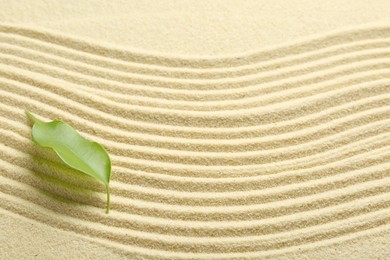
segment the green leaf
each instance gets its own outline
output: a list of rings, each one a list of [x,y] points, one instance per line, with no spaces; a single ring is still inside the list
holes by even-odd
[[[110,194],[109,185],[111,174],[111,161],[109,156],[103,147],[99,144],[88,140],[83,137],[69,125],[63,122],[56,120],[49,122],[42,121],[33,114],[25,110],[27,116],[34,122],[32,129],[32,138],[34,142],[43,147],[52,148],[63,161],[69,166],[91,176],[105,184],[107,195],[107,204],[106,213],[109,213],[110,201]]]

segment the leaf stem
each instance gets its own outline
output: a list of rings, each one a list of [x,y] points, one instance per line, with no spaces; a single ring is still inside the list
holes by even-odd
[[[110,213],[109,212],[110,206],[110,192],[109,185],[107,184],[105,184],[106,188],[107,197],[107,201],[106,214]]]

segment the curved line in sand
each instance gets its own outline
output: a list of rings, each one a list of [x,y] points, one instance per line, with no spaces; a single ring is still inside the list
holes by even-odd
[[[83,77],[90,80],[101,79],[101,82],[114,83],[114,82],[132,84],[128,86],[121,83],[121,88],[117,88],[118,91],[128,90],[134,88],[141,89],[148,85],[148,91],[154,91],[158,90],[163,91],[176,90],[188,90],[181,92],[184,94],[193,92],[196,90],[203,90],[203,92],[210,92],[210,90],[242,88],[258,83],[271,82],[277,80],[281,77],[286,79],[320,71],[340,66],[344,67],[350,63],[358,63],[365,60],[380,59],[388,56],[389,48],[382,48],[366,49],[356,52],[344,54],[340,54],[334,57],[326,57],[317,61],[310,61],[303,64],[292,66],[293,70],[285,64],[279,64],[280,67],[269,71],[264,71],[256,73],[250,76],[242,77],[238,80],[230,77],[217,80],[191,80],[185,81],[181,79],[166,80],[160,77],[153,78],[153,77],[138,76],[127,73],[122,73],[120,77],[110,76],[111,70],[101,70],[97,71],[91,75],[89,70],[93,70],[95,68],[85,67],[79,68],[77,62],[71,60],[67,63],[59,63],[57,60],[53,61],[45,57],[47,53],[42,53],[41,56],[34,54],[32,58],[30,53],[23,55],[26,51],[18,49],[14,50],[15,46],[4,43],[0,43],[1,48],[4,59],[8,58],[7,62],[12,61],[16,61],[27,63],[31,66],[43,67],[47,70],[71,74],[74,77]],[[45,62],[37,62],[43,57]],[[47,63],[52,66],[47,66]]]
[[[118,250],[127,257],[158,257],[161,259],[170,259],[174,258],[185,259],[201,258],[218,259],[227,259],[249,257],[276,257],[288,253],[293,253],[297,251],[308,250],[313,250],[320,248],[327,247],[338,243],[347,242],[356,239],[360,239],[372,236],[380,235],[389,230],[390,225],[380,225],[380,226],[366,230],[354,232],[353,234],[349,234],[335,238],[330,238],[332,239],[296,246],[292,246],[284,249],[261,251],[249,253],[239,253],[217,254],[208,253],[204,254],[182,253],[159,250],[148,248],[143,248],[132,245],[125,245],[105,239],[93,237],[85,237],[79,234],[72,232],[61,230],[61,232],[70,233],[76,236],[87,240],[106,248]],[[42,223],[36,220],[30,219],[16,213],[4,210],[0,208],[0,212],[11,216],[17,219],[26,220],[32,223]]]
[[[132,199],[121,196],[114,195],[116,202],[113,209],[131,214],[138,214],[144,216],[153,216],[157,219],[166,218],[171,220],[176,219],[190,220],[211,222],[223,218],[227,219],[226,222],[232,224],[232,220],[241,221],[244,223],[256,223],[257,220],[266,218],[269,219],[279,216],[289,215],[298,212],[303,212],[336,205],[340,204],[340,197],[345,201],[355,200],[358,198],[364,197],[359,190],[363,190],[366,196],[369,189],[371,194],[386,193],[389,183],[385,180],[389,165],[388,164],[370,166],[366,169],[354,171],[337,176],[325,177],[318,180],[309,181],[295,185],[286,185],[277,188],[282,192],[275,192],[276,187],[262,193],[273,199],[264,200],[263,204],[217,206],[176,205],[167,203],[155,202],[151,202],[146,200]],[[48,183],[43,183],[39,184],[39,179],[44,175],[37,171],[36,180],[25,183],[20,176],[15,176],[10,172],[12,171],[11,164],[2,160],[3,177],[41,189],[50,192],[50,188],[54,188],[59,183],[57,178],[53,177],[46,177],[41,179]],[[77,186],[61,182],[61,190],[57,190],[54,194],[60,197],[79,201],[85,203],[91,203],[91,201],[82,197],[91,196],[85,192],[90,189],[84,187],[81,191]],[[79,197],[69,197],[69,191],[75,192]],[[310,188],[311,184],[318,185],[318,192]],[[98,196],[104,199],[104,193]],[[345,177],[346,174],[352,174],[348,178]],[[27,167],[26,171],[31,171]],[[245,214],[244,219],[242,214]]]
[[[325,234],[337,237],[340,235],[352,233],[357,230],[366,230],[381,225],[387,224],[389,220],[387,207],[378,209],[369,213],[365,213],[345,219],[339,220],[324,224],[316,225],[298,230],[246,238],[239,237],[225,238],[209,238],[195,239],[191,237],[163,235],[118,228],[112,226],[108,227],[102,224],[94,223],[78,219],[76,225],[68,225],[76,220],[69,216],[61,216],[61,221],[53,221],[57,219],[52,210],[45,209],[35,204],[35,207],[41,208],[41,216],[48,225],[54,225],[58,227],[58,222],[62,223],[59,228],[79,233],[88,230],[89,232],[88,236],[94,236],[104,238],[109,238],[114,241],[120,242],[123,244],[131,244],[135,243],[143,247],[148,248],[153,244],[153,248],[157,248],[171,251],[200,253],[206,251],[214,253],[243,252],[259,251],[259,245],[263,250],[276,249],[281,249],[285,243],[280,243],[280,241],[288,241],[290,246],[293,245],[302,244],[302,239],[306,243],[320,241],[324,239]],[[15,211],[16,204],[23,204],[24,208],[29,207],[33,214],[31,218],[36,219],[30,205],[25,202],[25,200],[5,195],[1,192],[1,197],[6,197],[14,203],[12,207]],[[252,249],[248,251],[248,246],[238,246],[247,239],[258,242],[257,246],[251,247]],[[215,245],[220,246],[220,250],[215,251]],[[46,216],[48,213],[53,218],[49,220]],[[191,244],[191,251],[187,250]],[[8,208],[11,208],[8,202]],[[232,250],[233,246],[237,248]],[[176,247],[171,246],[176,245]]]
[[[154,191],[154,195],[178,195],[183,198],[183,194],[186,199],[190,198],[195,199],[206,199],[215,198],[219,199],[236,198],[255,196],[267,196],[269,197],[262,197],[262,202],[264,203],[268,200],[270,200],[268,193],[271,193],[275,195],[282,195],[275,192],[277,189],[282,188],[293,190],[301,188],[302,196],[306,191],[311,192],[316,190],[311,189],[309,185],[319,184],[331,178],[335,178],[343,183],[346,181],[339,178],[349,179],[350,177],[345,177],[346,172],[356,170],[350,165],[346,164],[344,170],[336,172],[328,173],[328,167],[340,164],[340,160],[329,164],[321,165],[321,167],[314,167],[306,171],[300,170],[287,171],[282,174],[272,175],[267,178],[262,178],[262,180],[271,181],[279,180],[280,181],[287,177],[283,175],[292,175],[296,172],[299,172],[299,175],[294,175],[301,177],[300,181],[280,183],[268,186],[264,184],[257,189],[252,184],[253,181],[260,181],[257,179],[246,179],[247,183],[241,183],[253,188],[253,190],[247,190],[241,191],[238,189],[234,192],[228,190],[220,190],[216,193],[198,192],[175,192],[171,190],[165,190],[157,189],[158,192]],[[34,159],[46,164],[50,168],[58,172],[53,176],[67,184],[69,182],[65,179],[64,181],[60,174],[67,173],[75,174],[67,168],[62,164],[59,164],[54,161],[48,160],[41,157],[43,155],[35,155]],[[385,151],[386,151],[387,147],[375,150],[374,149],[375,160],[371,158],[368,162],[375,165],[378,163],[378,153],[383,161],[387,158]],[[4,152],[11,153],[13,158],[20,158],[20,155],[16,155],[18,150],[13,150],[16,148],[7,147],[7,149],[0,149]],[[123,190],[123,186],[129,186],[121,182],[114,182],[112,187],[117,188],[118,186]],[[32,167],[31,163],[27,164],[23,163],[19,165],[19,163],[14,163],[22,167]],[[372,154],[366,152],[365,154],[353,157],[358,157],[366,158]],[[151,187],[144,187],[141,192],[147,192]],[[367,164],[369,165],[359,166],[365,169],[373,165]],[[24,160],[31,159],[25,154],[23,155]],[[234,183],[235,180],[240,180],[241,178],[231,179],[229,181]],[[197,184],[197,179],[194,179],[192,183]],[[221,182],[222,189],[224,186],[225,182]],[[116,174],[121,174],[121,171],[116,171]],[[2,158],[5,159],[10,159],[10,156]],[[317,191],[322,190],[318,186]],[[352,177],[355,174],[350,173]],[[134,189],[138,192],[140,189]],[[326,184],[324,187],[329,188]],[[76,183],[74,179],[72,183]],[[115,194],[115,189],[112,193]]]
[[[211,68],[216,67],[234,66],[245,65],[246,61],[256,62],[269,60],[287,56],[342,44],[354,41],[382,38],[387,38],[390,33],[390,27],[386,24],[376,24],[367,25],[320,34],[278,45],[278,46],[267,48],[249,53],[243,53],[218,57],[185,57],[177,55],[166,55],[158,53],[148,52],[144,52],[137,50],[122,49],[110,44],[104,44],[93,42],[89,39],[76,38],[72,36],[58,33],[54,31],[34,28],[26,26],[18,26],[2,23],[0,26],[0,32],[12,35],[16,35],[37,40],[87,53],[121,60],[139,63],[154,64],[177,67]]]
[[[45,91],[39,90],[40,83],[22,76],[19,78],[14,75],[12,80],[16,81],[13,85],[23,89],[28,87],[27,83],[31,84],[31,94],[35,94],[35,99],[40,100],[44,99],[53,102],[52,99],[56,102],[65,103],[73,103],[72,105],[80,107],[87,111],[92,110],[82,103],[86,103],[90,106],[97,105],[104,103],[106,106],[93,110],[93,114],[99,113],[100,118],[109,118],[118,124],[118,118],[127,120],[121,123],[135,122],[142,125],[163,125],[171,127],[179,127],[184,128],[199,125],[198,120],[202,120],[203,125],[206,127],[214,128],[227,123],[233,127],[252,126],[258,124],[271,123],[276,123],[289,120],[307,115],[307,112],[318,113],[326,109],[334,106],[333,103],[338,105],[360,100],[376,94],[386,94],[390,88],[387,80],[381,80],[377,82],[361,83],[347,89],[341,89],[318,95],[296,99],[292,102],[283,102],[263,107],[241,110],[219,112],[211,113],[212,112],[169,110],[163,111],[159,108],[148,108],[131,106],[127,109],[110,100],[95,96],[89,93],[89,98],[82,99],[86,92],[75,91],[76,93],[64,90],[63,95],[67,95],[67,98]],[[306,114],[295,115],[288,111],[298,109]],[[63,87],[57,87],[53,84],[49,84],[41,82],[41,86],[48,85],[45,88],[51,87],[60,89]],[[112,109],[116,109],[122,116],[113,116]],[[10,75],[5,75],[0,69],[0,75],[8,78]],[[178,122],[173,124],[168,124],[165,122]],[[36,95],[36,91],[41,95]],[[279,114],[279,118],[274,116]],[[285,105],[290,106],[286,109]],[[17,93],[17,89],[13,90]],[[328,105],[332,102],[332,106]],[[369,89],[372,91],[365,91]]]
[[[301,144],[305,144],[312,140],[335,135],[366,124],[379,121],[383,118],[386,118],[390,114],[389,106],[384,106],[371,109],[362,112],[352,113],[348,116],[338,119],[333,120],[326,124],[322,124],[312,127],[308,127],[303,130],[292,131],[288,133],[278,134],[272,136],[245,138],[246,139],[215,140],[211,139],[207,140],[196,139],[192,140],[174,140],[170,142],[156,138],[152,139],[151,145],[144,141],[139,145],[132,140],[133,145],[115,140],[108,140],[104,138],[95,137],[87,133],[81,133],[86,137],[105,144],[106,145],[112,147],[112,151],[121,151],[122,148],[127,150],[143,148],[149,149],[152,148],[157,150],[177,152],[180,151],[206,152],[244,152],[264,150],[268,150],[271,148],[280,148],[293,147]],[[18,122],[0,115],[0,121],[10,126],[15,131],[24,136],[30,130],[28,126],[20,126]],[[8,114],[8,118],[13,117],[10,115],[17,115],[12,107],[2,104],[3,107],[0,110]],[[188,146],[192,150],[186,149]]]
[[[128,153],[123,152],[119,154],[112,153],[113,162],[127,161],[120,158],[126,158],[139,163],[153,166],[159,164],[171,168],[187,168],[193,166],[200,168],[204,168],[206,171],[215,168],[240,171],[239,170],[260,165],[274,163],[274,165],[283,165],[287,164],[294,165],[298,165],[302,161],[306,161],[324,154],[328,155],[338,151],[342,151],[347,154],[351,152],[347,148],[356,146],[356,143],[362,140],[365,140],[371,137],[382,136],[387,137],[390,125],[389,120],[383,120],[372,124],[368,124],[369,131],[366,125],[355,128],[330,137],[322,138],[327,142],[321,142],[321,139],[301,145],[297,145],[284,148],[278,148],[271,151],[260,151],[244,153],[235,153],[229,156],[222,153],[200,153],[186,152],[180,151],[162,150],[166,153],[157,153],[158,149],[149,149],[149,154],[141,151]],[[212,164],[212,161],[219,162],[224,159],[229,160],[236,160],[237,164],[229,163]],[[316,147],[310,143],[321,143],[322,146]],[[340,140],[336,138],[343,135],[346,140]],[[352,137],[355,141],[345,141]],[[255,161],[260,155],[262,160]],[[4,134],[8,130],[0,130]],[[303,148],[297,149],[292,149],[300,146]],[[137,156],[140,152],[143,156]],[[176,161],[170,158],[178,158]],[[283,155],[283,160],[279,157]],[[319,161],[324,160],[321,157]],[[145,152],[145,148],[141,149]],[[310,145],[310,148],[305,147]],[[207,161],[207,164],[202,163]],[[359,134],[362,132],[366,134]]]
[[[356,71],[356,67],[353,66],[354,70],[352,74],[347,74],[336,80],[322,80],[318,83],[313,82],[306,85],[301,81],[297,81],[295,88],[290,87],[293,83],[278,85],[279,90],[270,91],[265,88],[260,89],[260,95],[250,92],[253,97],[228,100],[226,92],[223,97],[226,101],[181,101],[154,99],[146,101],[141,97],[136,98],[135,106],[127,103],[133,103],[133,98],[128,99],[124,96],[128,94],[103,95],[91,90],[91,86],[102,85],[98,83],[86,86],[86,89],[80,85],[74,85],[73,83],[69,86],[61,88],[67,89],[71,87],[78,90],[77,93],[93,93],[97,96],[106,100],[115,101],[115,104],[137,108],[156,107],[163,111],[173,111],[187,110],[191,108],[199,113],[203,111],[209,111],[206,113],[216,113],[223,108],[227,112],[234,110],[239,112],[256,108],[263,106],[281,103],[286,100],[291,103],[295,99],[300,99],[334,91],[335,88],[346,88],[354,85],[360,83],[377,80],[385,80],[389,78],[387,69],[383,69],[381,63],[378,64],[379,61],[371,61],[380,69],[375,69],[373,65],[366,66],[366,71],[360,72]],[[14,71],[10,70],[1,72],[3,76],[11,80],[17,78],[21,81],[22,77],[24,82],[29,81],[33,81],[37,84],[46,85],[55,78],[50,77],[40,74],[34,76],[30,71],[35,69],[30,67],[26,69],[21,70],[16,65],[10,66],[13,61],[7,59],[7,67],[20,72],[16,75]],[[56,85],[69,85],[68,81],[59,81]],[[47,78],[46,82],[41,82],[42,78]],[[62,95],[70,95],[65,90]],[[29,73],[32,77],[26,77]],[[40,80],[35,79],[39,76]],[[200,93],[195,94],[199,97]],[[320,78],[324,79],[324,75]],[[258,97],[262,97],[260,101]],[[149,102],[153,101],[153,105]],[[123,99],[127,100],[124,103]],[[23,66],[23,64],[18,65]],[[248,95],[248,93],[243,94]]]
[[[110,118],[116,118],[108,114],[109,119],[109,123],[124,127],[133,131],[140,128],[143,130],[137,130],[144,134],[150,132],[149,128],[157,130],[154,132],[164,131],[164,135],[168,136],[172,135],[176,136],[182,134],[181,131],[186,133],[183,134],[194,135],[201,134],[204,138],[206,134],[218,134],[222,137],[232,132],[242,134],[243,131],[250,132],[256,131],[263,126],[279,126],[283,128],[294,126],[289,123],[301,124],[300,120],[303,118],[307,120],[314,120],[315,123],[318,123],[317,114],[335,117],[338,114],[331,110],[337,108],[336,112],[341,112],[346,109],[350,110],[351,106],[361,105],[363,110],[366,109],[366,105],[377,102],[387,104],[387,99],[382,97],[387,95],[383,94],[383,95],[365,97],[346,104],[332,106],[316,113],[312,113],[308,115],[303,115],[296,119],[291,119],[273,123],[263,124],[260,126],[245,126],[224,128],[222,127],[195,127],[177,126],[161,124],[155,124],[127,119],[128,123]],[[44,93],[46,97],[50,97],[55,102],[59,102],[59,106],[61,107],[67,104],[65,100],[73,105],[67,109],[71,109],[76,106],[78,110],[70,111],[76,114],[87,110],[90,113],[82,116],[88,118],[98,113],[101,118],[107,119],[107,114],[98,110],[93,110],[89,107],[81,104],[81,102],[74,102],[68,99],[62,98],[54,93],[51,93],[47,91],[43,92],[34,86],[30,86],[32,90],[38,90],[38,93]],[[5,102],[9,98],[17,99],[14,93],[2,92],[4,97],[6,97]],[[6,84],[11,85],[15,88],[21,85],[27,88],[27,85],[21,83],[15,84],[8,80]],[[37,109],[40,109],[36,101],[27,99],[25,102],[33,103]],[[95,127],[99,128],[99,125],[90,120],[87,122]],[[66,112],[65,117],[72,117],[74,116]],[[64,114],[61,110],[57,109],[57,114]],[[76,124],[82,118],[76,117],[80,119],[75,121]],[[56,109],[56,106],[52,106],[51,109]],[[369,100],[368,104],[363,104],[368,100]],[[171,134],[166,133],[170,130]],[[275,132],[276,128],[271,131]],[[41,97],[37,94],[37,98]],[[120,131],[120,129],[116,129],[116,131]],[[386,84],[383,85],[386,89]]]
[[[234,197],[244,195],[255,196],[263,193],[258,190],[260,189],[264,191],[277,189],[278,187],[310,181],[320,180],[328,176],[338,176],[343,172],[371,166],[363,164],[362,158],[369,159],[367,163],[378,163],[378,154],[386,162],[388,146],[381,148],[376,148],[367,153],[358,154],[346,159],[344,159],[318,166],[302,169],[297,169],[280,172],[276,172],[271,175],[264,175],[248,177],[232,178],[234,177],[213,179],[205,178],[174,177],[170,176],[153,176],[159,184],[166,182],[174,187],[185,185],[190,182],[194,186],[203,187],[203,190],[199,190],[184,192],[179,189],[179,192],[169,189],[162,189],[169,194],[175,194],[181,196],[185,195],[185,198],[194,197],[200,199],[205,197],[200,195],[202,191],[207,199],[215,197],[220,198],[227,198],[229,193]],[[76,185],[74,180],[64,177],[63,173],[74,174],[74,171],[67,168],[51,159],[50,160],[42,158],[48,154],[38,151],[34,158],[44,165],[47,165],[48,169],[57,170],[52,173],[49,170],[48,174],[65,183],[73,183]],[[21,158],[19,153],[8,145],[3,152],[10,155],[3,157],[13,159],[20,158],[20,163],[30,159],[26,154]],[[142,192],[146,190],[155,189],[152,184],[147,186],[143,183],[140,187],[146,187]],[[116,174],[121,174],[125,173],[121,168],[115,167]],[[140,177],[131,174],[133,180]],[[119,182],[117,185],[124,186],[124,182]],[[20,166],[31,167],[28,163]],[[207,189],[215,191],[207,193]],[[161,196],[161,191],[156,193]],[[113,182],[115,188],[117,182]],[[354,163],[355,168],[350,164]],[[221,185],[219,189],[217,185]],[[159,187],[158,192],[162,188]],[[244,189],[239,187],[247,187]],[[332,169],[331,173],[328,172]]]
[[[168,231],[162,232],[164,227],[185,233],[182,231],[189,225],[193,226],[193,231],[187,232],[186,237],[202,237],[212,240],[214,237],[230,239],[249,239],[262,237],[285,232],[286,231],[297,231],[302,222],[307,222],[307,224],[318,224],[331,223],[330,218],[324,216],[335,215],[340,219],[346,219],[355,215],[361,215],[355,213],[367,213],[367,207],[371,200],[372,204],[378,204],[378,209],[389,206],[389,202],[382,188],[382,194],[378,195],[369,195],[365,198],[361,197],[351,202],[343,203],[332,206],[327,205],[322,209],[317,209],[300,212],[294,212],[289,215],[272,217],[254,221],[229,221],[225,222],[207,221],[203,222],[195,221],[169,220],[152,217],[127,214],[119,211],[115,211],[115,217],[106,216],[106,220],[110,220],[109,224],[103,219],[97,208],[88,207],[84,210],[80,210],[79,215],[75,210],[64,214],[70,217],[86,221],[99,223],[106,227],[114,226],[119,228],[124,226],[122,222],[126,221],[128,225],[122,229],[138,231],[143,226],[150,229],[146,233],[161,233],[164,237],[164,233],[171,235],[175,235],[175,233]],[[42,202],[36,203],[26,196],[20,195],[21,199],[37,205],[52,211],[56,211],[51,202],[46,200],[44,205]],[[3,193],[9,194],[10,193],[17,197],[19,186],[12,193],[6,186]],[[262,225],[273,226],[270,230],[259,231]],[[283,227],[287,222],[292,222],[296,227]],[[6,183],[9,184],[13,182],[7,180]],[[355,212],[359,207],[361,212]],[[251,233],[254,228],[258,229]],[[31,195],[34,198],[35,193]],[[365,192],[370,189],[366,189]]]

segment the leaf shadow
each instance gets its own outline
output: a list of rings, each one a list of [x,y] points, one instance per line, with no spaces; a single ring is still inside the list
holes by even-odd
[[[93,178],[66,165],[57,155],[52,149],[39,147],[34,142],[29,150],[29,160],[28,164],[32,174],[37,180],[34,185],[41,193],[53,202],[48,204],[45,198],[46,203],[41,206],[59,213],[68,215],[83,206],[96,207],[104,209],[105,202],[99,194],[104,192],[104,187]],[[36,198],[38,202],[41,198]]]

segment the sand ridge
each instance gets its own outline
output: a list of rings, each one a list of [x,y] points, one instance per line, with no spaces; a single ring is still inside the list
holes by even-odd
[[[105,244],[121,255],[150,258],[207,259],[292,256],[301,250],[312,250],[390,230],[390,163],[390,92],[389,47],[390,25],[374,25],[345,29],[239,55],[219,57],[187,57],[138,52],[49,31],[20,26],[2,24],[0,28],[0,177],[2,214],[15,214],[57,229],[67,231],[98,244]],[[24,114],[25,109],[51,119],[61,119],[71,124],[85,136],[104,145],[113,159],[111,211],[108,215],[104,214],[105,189],[89,178],[64,166],[52,152],[37,148],[30,139],[30,124]]]

